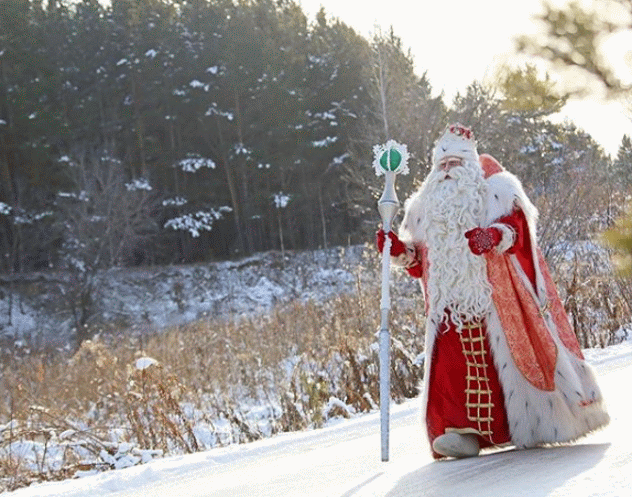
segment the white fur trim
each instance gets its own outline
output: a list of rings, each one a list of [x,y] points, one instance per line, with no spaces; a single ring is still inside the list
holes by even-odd
[[[437,331],[437,326],[428,319],[427,319],[426,323],[424,372],[424,375],[421,387],[421,400],[422,418],[426,424],[427,409],[429,394],[429,381],[435,340]],[[430,449],[431,445],[428,437],[427,430],[423,429],[423,439]]]
[[[458,157],[465,160],[479,164],[479,156],[476,148],[477,146],[476,141],[472,138],[469,139],[464,136],[450,132],[448,128],[437,142],[433,151],[433,164],[435,168],[445,157]]]
[[[487,320],[488,339],[505,398],[505,403],[512,442],[519,448],[532,447],[542,444],[570,442],[607,424],[609,420],[593,370],[590,365],[574,356],[560,341],[556,333],[551,333],[558,350],[555,378],[555,390],[550,392],[537,389],[527,381],[516,366],[510,351],[495,308]],[[594,401],[590,406],[581,406],[581,401]],[[550,318],[548,324],[550,328],[555,329]]]
[[[412,243],[405,243],[406,247],[406,251],[398,256],[391,256],[391,263],[395,266],[405,268],[411,267],[417,263],[415,256],[416,256],[416,251]]]
[[[499,244],[495,249],[500,253],[505,252],[514,245],[516,237],[516,233],[510,226],[500,223],[493,223],[490,227],[496,228],[500,230],[502,234],[501,242]]]
[[[491,223],[503,216],[509,215],[517,205],[524,212],[531,230],[535,232],[535,225],[537,221],[538,213],[536,208],[531,202],[524,191],[521,183],[517,177],[508,171],[505,171],[491,175],[487,180],[487,223]]]

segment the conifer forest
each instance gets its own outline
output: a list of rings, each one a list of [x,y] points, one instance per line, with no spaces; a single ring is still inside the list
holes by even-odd
[[[21,273],[47,268],[87,271],[116,266],[155,265],[227,259],[276,249],[309,249],[363,243],[374,231],[375,201],[380,187],[370,168],[372,145],[392,137],[407,144],[412,156],[412,174],[398,185],[405,197],[425,174],[433,142],[448,122],[458,120],[475,129],[480,149],[494,155],[539,197],[546,198],[587,175],[592,183],[607,183],[612,191],[630,177],[632,146],[626,137],[617,158],[611,160],[590,137],[570,124],[552,124],[546,117],[559,109],[560,100],[543,85],[534,85],[532,70],[517,70],[496,86],[474,82],[451,102],[445,102],[440,88],[434,88],[394,32],[377,32],[368,40],[322,10],[312,22],[293,0],[114,0],[106,5],[95,0],[75,1],[3,0],[0,16],[0,272]]]

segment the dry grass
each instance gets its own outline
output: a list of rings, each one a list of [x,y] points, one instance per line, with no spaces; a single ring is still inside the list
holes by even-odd
[[[230,443],[246,442],[279,432],[318,427],[332,417],[375,409],[380,398],[376,334],[379,326],[379,288],[373,283],[375,276],[362,267],[357,272],[357,291],[351,295],[341,295],[322,303],[295,301],[276,308],[271,314],[230,321],[207,320],[168,330],[155,336],[130,336],[125,330],[98,340],[86,341],[72,357],[45,353],[3,357],[0,396],[0,489],[13,489],[39,479],[64,478],[80,470],[112,468],[137,462],[155,453],[186,453]],[[393,315],[392,394],[396,402],[416,395],[423,368],[414,360],[423,349],[423,321],[418,286],[407,283],[399,296],[395,287],[392,301],[399,303]],[[142,357],[150,357],[156,362],[139,369],[135,362]]]

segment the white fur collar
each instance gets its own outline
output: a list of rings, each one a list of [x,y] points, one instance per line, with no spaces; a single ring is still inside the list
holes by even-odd
[[[486,224],[488,225],[492,223],[496,220],[511,213],[517,205],[524,213],[527,219],[531,233],[535,236],[535,231],[538,214],[536,207],[531,202],[524,191],[522,185],[517,177],[508,171],[504,171],[493,175],[487,179],[488,193]]]

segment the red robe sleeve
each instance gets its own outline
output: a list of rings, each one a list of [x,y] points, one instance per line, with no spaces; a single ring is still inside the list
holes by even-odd
[[[509,215],[498,219],[494,224],[503,224],[512,229],[515,235],[514,244],[506,251],[516,256],[522,268],[534,287],[536,284],[536,274],[531,243],[531,237],[529,232],[529,228],[525,214],[521,209],[517,208]]]

